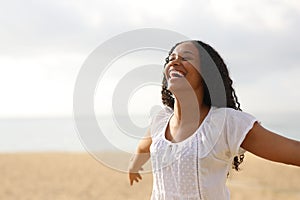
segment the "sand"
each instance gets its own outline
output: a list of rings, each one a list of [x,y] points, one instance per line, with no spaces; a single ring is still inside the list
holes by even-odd
[[[152,174],[144,174],[141,182],[131,187],[129,186],[128,175],[105,166],[88,154],[84,153],[20,153],[6,154],[2,153],[0,156],[0,200],[91,200],[130,199],[134,200],[149,199],[152,187]],[[300,200],[300,168],[271,162],[256,157],[247,153],[241,172],[231,174],[228,180],[228,185],[231,191],[232,200],[251,200],[255,199],[274,200]],[[124,162],[121,155],[113,155],[120,157],[120,162]]]

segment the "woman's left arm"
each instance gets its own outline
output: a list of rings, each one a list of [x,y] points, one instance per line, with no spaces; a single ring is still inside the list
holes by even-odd
[[[259,123],[255,122],[252,129],[249,132],[241,145],[242,148],[258,156],[272,161],[279,162],[292,165],[300,166],[300,141],[293,140],[279,135],[264,128]]]

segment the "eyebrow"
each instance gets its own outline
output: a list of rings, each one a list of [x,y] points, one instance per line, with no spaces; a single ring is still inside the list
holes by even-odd
[[[185,51],[183,53],[195,54],[193,52],[189,51]]]
[[[186,54],[190,54],[194,55],[194,53],[190,51],[186,51],[188,50],[184,51],[181,53]],[[173,53],[169,56],[175,55],[175,53]]]

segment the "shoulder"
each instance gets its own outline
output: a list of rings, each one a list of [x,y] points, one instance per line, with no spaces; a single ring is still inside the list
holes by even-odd
[[[152,118],[150,127],[152,136],[157,135],[157,133],[164,129],[168,121],[168,120],[173,113],[173,110],[169,107],[165,106],[161,108],[162,109],[155,113]]]
[[[211,117],[210,117],[213,124],[218,124],[215,126],[221,126],[224,131],[225,134],[230,136],[235,137],[240,134],[244,135],[247,132],[252,128],[254,123],[259,120],[257,120],[253,115],[243,111],[238,110],[231,108],[217,108],[215,107],[212,111]]]
[[[249,113],[231,108],[218,108],[214,107],[211,114],[211,123],[215,128],[219,132],[216,132],[222,135],[223,140],[219,140],[219,147],[223,147],[221,149],[227,148],[229,153],[229,157],[230,159],[234,156],[238,155],[245,151],[240,148],[243,141],[253,126],[257,119]]]
[[[251,114],[247,112],[242,111],[227,107],[219,107],[221,108],[216,107],[212,107],[212,115],[216,117],[220,117],[226,119],[226,121],[239,121],[250,120],[250,121],[254,119],[255,117]]]
[[[212,106],[212,111],[215,113],[226,113],[231,114],[239,112],[243,112],[242,111],[234,109],[235,108],[225,107],[218,107]]]
[[[161,120],[169,117],[173,112],[173,111],[170,107],[166,106],[163,107],[154,114],[153,115],[151,118],[152,124],[158,122],[156,121],[161,121]]]

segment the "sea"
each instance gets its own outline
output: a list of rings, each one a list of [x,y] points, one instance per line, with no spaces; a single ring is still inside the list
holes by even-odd
[[[32,118],[4,118],[0,119],[0,152],[14,153],[15,152],[84,152],[93,151],[94,147],[98,151],[120,151],[133,152],[138,142],[144,135],[146,130],[150,123],[149,117],[136,116],[130,121],[139,128],[132,128],[132,126],[124,127],[120,127],[128,123],[128,118],[119,117],[117,124],[115,119],[112,119],[108,116],[97,117],[98,127],[87,119],[83,122],[85,129],[78,130],[78,122],[71,117]],[[300,113],[274,114],[266,114],[256,114],[256,116],[264,127],[276,133],[295,140],[300,140]],[[133,130],[132,134],[129,130]],[[94,129],[100,129],[95,131]]]

